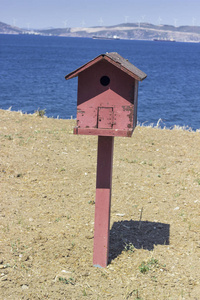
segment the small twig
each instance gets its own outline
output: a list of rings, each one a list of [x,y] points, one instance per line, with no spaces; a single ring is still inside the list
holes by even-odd
[[[140,213],[140,217],[138,229],[140,230],[141,226],[142,215],[143,211],[143,206]]]

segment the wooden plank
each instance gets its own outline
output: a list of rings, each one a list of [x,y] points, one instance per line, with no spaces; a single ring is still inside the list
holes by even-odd
[[[108,263],[109,247],[110,218],[111,195],[112,183],[112,171],[113,157],[114,137],[102,136],[98,136],[98,144],[97,167],[96,189],[95,212],[94,239],[93,262],[94,266],[102,267],[106,267]]]
[[[127,137],[131,137],[133,132],[133,129],[122,130],[114,129],[110,129],[92,128],[81,128],[75,127],[74,130],[74,134],[86,135],[90,135],[107,136],[113,136]]]

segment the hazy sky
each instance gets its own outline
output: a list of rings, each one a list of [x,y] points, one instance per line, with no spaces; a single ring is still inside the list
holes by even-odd
[[[200,0],[106,0],[40,0],[0,0],[0,21],[4,22],[11,25],[15,25],[19,27],[33,28],[66,27],[86,27],[102,25],[108,26],[128,22],[147,22],[155,24],[169,24],[177,26],[184,25],[196,25],[200,26]]]

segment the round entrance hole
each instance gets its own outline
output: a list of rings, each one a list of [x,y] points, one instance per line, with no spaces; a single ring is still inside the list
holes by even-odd
[[[105,86],[109,85],[110,81],[110,78],[107,76],[102,76],[100,80],[101,85]]]

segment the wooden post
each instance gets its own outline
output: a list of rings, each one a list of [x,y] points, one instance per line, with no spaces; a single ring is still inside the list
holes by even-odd
[[[98,143],[97,166],[96,189],[95,213],[94,236],[93,265],[99,267],[106,267],[108,263],[109,245],[110,219],[111,194],[112,182],[112,171],[113,157],[114,137],[110,136],[98,136]]]

